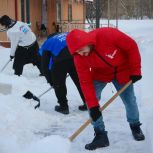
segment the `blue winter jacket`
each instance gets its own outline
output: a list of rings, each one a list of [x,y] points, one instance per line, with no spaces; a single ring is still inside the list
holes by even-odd
[[[58,56],[61,51],[67,46],[66,41],[66,37],[68,33],[69,32],[64,32],[66,33],[60,33],[49,38],[43,43],[39,50],[39,53],[42,57],[43,52],[46,51],[51,52],[52,55],[57,56]],[[51,68],[53,63],[53,60],[51,56],[50,61],[48,66],[50,71]]]

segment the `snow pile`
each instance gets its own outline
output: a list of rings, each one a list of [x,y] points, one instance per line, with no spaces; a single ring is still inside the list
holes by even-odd
[[[19,96],[14,96],[14,94],[7,95],[7,96],[0,94],[0,136],[0,153],[9,153],[16,152],[16,150],[20,150],[20,148],[24,148],[32,142],[37,140],[37,139],[42,137],[41,133],[40,135],[39,133],[45,129],[51,129],[52,125],[52,122],[56,119],[42,111],[38,110],[39,109],[35,110],[31,105],[30,102],[24,99],[23,97]]]
[[[70,141],[68,139],[60,137],[61,136],[52,135],[36,141],[34,142],[33,142],[25,148],[20,148],[17,142],[17,140],[15,136],[7,137],[1,137],[0,142],[0,152],[3,153],[52,153],[50,152],[59,153],[69,153],[70,147]]]
[[[70,141],[67,139],[63,138],[59,136],[53,136],[55,135],[47,137],[46,137],[36,142],[33,142],[28,149],[24,149],[26,150],[20,153],[52,153],[50,152],[57,153],[69,153],[70,145]]]
[[[148,121],[148,125],[146,131],[146,146],[145,144],[146,153],[153,153],[153,131],[152,133],[153,127],[153,117],[149,120]]]
[[[16,138],[16,136],[2,136],[1,134],[0,139],[0,152],[3,153],[19,153],[19,148]]]

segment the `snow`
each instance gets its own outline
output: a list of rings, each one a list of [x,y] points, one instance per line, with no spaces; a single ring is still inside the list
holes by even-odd
[[[69,151],[70,141],[67,140],[69,139],[65,139],[59,136],[50,136],[46,137],[43,139],[39,141],[35,142],[32,143],[29,148],[22,152],[23,153],[49,153],[52,151],[54,151],[56,153],[68,153]],[[60,146],[58,148],[57,146],[57,142],[58,142]],[[43,147],[43,151],[42,149]]]
[[[6,83],[1,83],[0,81],[0,93],[5,94],[6,94],[6,95],[11,93],[12,91],[12,86],[11,85]]]
[[[149,127],[148,125],[146,129],[146,134],[147,138],[145,148],[146,152],[151,153],[153,153],[153,131],[152,133],[153,125],[153,115],[152,117],[149,121],[148,119],[148,123]]]
[[[49,88],[44,77],[40,77],[37,68],[29,64],[24,67],[23,75],[20,77],[13,75],[12,64],[12,60],[2,73],[0,72],[0,82],[9,84],[12,86],[12,90],[11,94],[7,95],[0,94],[0,153],[10,153],[14,152],[19,153],[41,153],[39,152],[47,153],[51,152],[58,153],[85,153],[89,152],[84,149],[84,145],[93,139],[93,129],[91,125],[86,128],[71,144],[67,138],[72,135],[88,118],[88,112],[80,112],[78,109],[78,105],[82,104],[81,99],[75,87],[70,78],[67,78],[68,97],[70,109],[70,115],[63,115],[54,111],[54,107],[57,103],[57,102],[53,89],[41,97],[41,105],[39,109],[34,109],[34,107],[37,103],[33,100],[24,99],[22,96],[28,89],[37,96],[38,96]],[[118,97],[103,113],[104,119],[110,142],[110,146],[105,148],[95,150],[94,153],[99,153],[103,152],[108,153],[153,153],[153,135],[152,131],[153,127],[153,93],[152,95],[153,87],[152,79],[153,71],[151,67],[153,64],[153,50],[152,52],[153,44],[153,20],[119,20],[119,29],[120,29],[135,39],[139,47],[142,59],[142,68],[143,76],[142,80],[135,84],[135,88],[140,114],[140,120],[143,124],[142,129],[146,137],[145,141],[138,142],[133,140],[129,126],[126,120],[125,110],[121,100]],[[9,58],[10,49],[4,48],[0,46],[0,71]],[[112,91],[116,92],[112,84],[108,84],[102,95],[101,105],[109,99],[113,95]],[[110,22],[114,24],[115,20]],[[107,21],[100,21],[103,23]]]

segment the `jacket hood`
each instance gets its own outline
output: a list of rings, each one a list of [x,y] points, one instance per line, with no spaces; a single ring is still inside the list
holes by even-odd
[[[75,54],[77,50],[88,45],[93,45],[95,44],[95,40],[94,36],[89,33],[83,31],[81,30],[76,29],[72,30],[67,36],[66,39],[69,50],[71,54]]]

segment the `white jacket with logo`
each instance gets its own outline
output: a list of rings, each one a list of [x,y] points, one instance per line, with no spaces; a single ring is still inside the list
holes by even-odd
[[[34,33],[31,30],[27,24],[19,21],[17,21],[15,25],[12,28],[8,29],[7,34],[8,37],[11,42],[11,51],[10,55],[13,56],[15,55],[15,53],[17,46],[28,46],[32,44],[36,41],[36,37]]]

